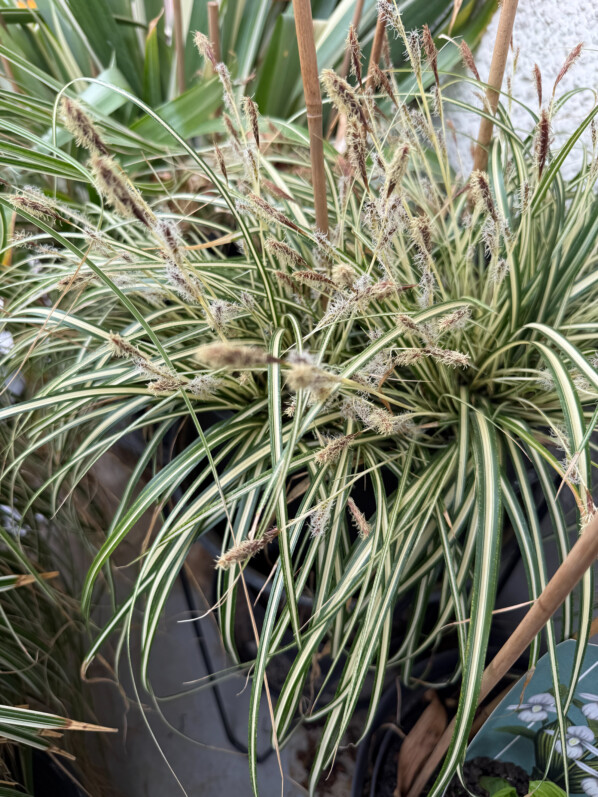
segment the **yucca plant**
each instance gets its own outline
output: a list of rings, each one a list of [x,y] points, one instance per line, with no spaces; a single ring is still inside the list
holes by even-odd
[[[40,450],[51,464],[42,490],[57,511],[65,490],[74,490],[101,455],[134,433],[145,446],[86,578],[81,605],[89,616],[98,589],[110,589],[110,560],[144,513],[151,508],[162,518],[140,552],[135,587],[99,634],[84,663],[88,667],[109,636],[120,633],[119,651],[131,644],[134,612],[142,609],[140,683],[159,709],[147,668],[162,609],[191,547],[210,530],[220,534],[218,617],[226,650],[240,668],[234,625],[236,603],[251,600],[243,573],[257,554],[271,563],[265,617],[253,626],[258,653],[251,665],[252,697],[249,719],[249,761],[253,793],[258,794],[256,742],[259,710],[265,687],[277,747],[288,739],[298,720],[325,723],[311,772],[311,793],[341,744],[360,697],[370,700],[364,730],[370,723],[389,672],[409,684],[413,668],[445,643],[459,648],[462,687],[453,742],[431,794],[439,795],[462,759],[475,711],[493,613],[503,525],[514,533],[526,571],[531,601],[538,596],[548,577],[537,504],[540,494],[549,510],[558,554],[565,558],[572,529],[583,527],[595,510],[590,490],[597,391],[596,141],[576,179],[565,183],[559,168],[595,115],[589,116],[557,153],[550,153],[550,122],[567,104],[555,95],[539,117],[530,109],[531,134],[521,139],[502,110],[487,171],[458,179],[448,161],[439,55],[428,31],[407,33],[394,4],[381,3],[387,24],[407,50],[410,63],[405,103],[392,70],[379,71],[377,96],[358,77],[362,54],[355,39],[352,55],[356,81],[325,70],[321,79],[333,107],[347,118],[346,157],[325,147],[330,235],[315,230],[307,132],[299,126],[262,119],[251,97],[239,104],[227,69],[213,63],[224,87],[226,135],[211,146],[193,147],[147,105],[121,92],[170,137],[169,154],[152,150],[144,160],[126,139],[108,147],[101,126],[64,95],[58,100],[62,124],[90,154],[86,166],[55,149],[52,156],[91,200],[79,205],[53,191],[11,186],[0,196],[8,226],[19,229],[5,240],[5,324],[15,341],[1,362],[6,374],[27,373],[25,396],[6,394],[0,420],[13,423],[24,450],[4,463],[8,481]],[[577,635],[579,665],[589,632],[594,588],[588,572],[576,603],[566,601],[560,633],[549,624],[546,639],[553,658],[557,636]],[[276,702],[268,688],[268,669],[276,657],[291,654],[292,664]],[[323,686],[305,706],[312,666],[326,649],[332,662]],[[568,529],[561,502],[564,490],[574,497],[578,516]],[[188,438],[165,464],[164,449],[183,424]],[[216,61],[210,42],[200,34],[195,39],[205,59]],[[541,650],[538,637],[529,652],[532,667]]]
[[[43,135],[52,125],[53,98],[67,83],[70,96],[80,96],[95,113],[145,140],[172,144],[160,126],[153,123],[139,106],[107,87],[112,86],[129,91],[144,101],[185,138],[220,131],[223,122],[215,115],[223,100],[209,63],[206,69],[193,43],[194,31],[209,32],[207,3],[188,0],[99,0],[91,5],[87,0],[43,0],[17,3],[12,0],[0,0],[0,104],[4,119]],[[267,0],[223,0],[219,5],[218,41],[223,58],[233,78],[238,99],[244,90],[256,96],[263,113],[286,119],[303,108],[292,4]],[[449,0],[403,3],[407,27],[430,26],[434,34],[465,35],[472,48],[479,40],[495,8],[494,0],[464,0],[457,15]],[[354,13],[355,0],[313,0],[312,7],[317,33],[317,49],[320,68],[336,66],[343,61],[346,34]],[[376,0],[365,0],[357,28],[366,46],[371,40],[376,20]],[[458,59],[455,50],[443,50],[443,68],[450,69]],[[403,56],[400,44],[391,41],[396,63]],[[204,79],[196,79],[200,70]]]

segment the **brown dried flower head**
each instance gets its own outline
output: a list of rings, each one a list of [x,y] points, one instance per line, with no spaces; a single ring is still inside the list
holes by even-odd
[[[258,106],[252,98],[244,96],[242,102],[243,111],[248,122],[255,142],[256,147],[259,151],[260,143],[260,139],[258,119]]]
[[[93,152],[90,162],[93,174],[98,188],[122,218],[136,219],[148,228],[154,229],[156,225],[156,217],[140,194],[123,171],[112,158]]]
[[[423,44],[426,57],[428,63],[433,72],[436,85],[439,86],[439,77],[437,60],[438,56],[438,52],[427,23],[423,27]]]
[[[348,119],[354,122],[359,122],[367,128],[367,121],[365,113],[361,104],[353,88],[342,78],[329,68],[322,71],[321,80],[327,93],[335,107],[340,113],[346,115]]]
[[[9,196],[8,199],[11,204],[17,211],[22,210],[34,217],[42,221],[51,222],[56,222],[61,220],[61,216],[57,211],[52,202],[39,191],[35,189],[30,189],[27,192]]]
[[[317,452],[314,458],[315,462],[319,465],[324,465],[333,463],[337,461],[341,454],[352,442],[356,436],[355,434],[329,438],[327,444]]]
[[[436,361],[443,365],[455,368],[456,367],[465,368],[469,367],[470,363],[468,355],[457,351],[438,348],[439,347],[428,347],[425,351],[425,353]]]
[[[347,148],[347,155],[349,162],[367,189],[368,185],[367,166],[366,162],[367,156],[367,147],[366,132],[363,126],[351,120],[348,121],[345,139]]]
[[[353,499],[350,496],[347,500],[347,506],[359,535],[362,539],[366,539],[371,534],[371,528],[364,515],[358,507]]]
[[[340,288],[349,289],[353,286],[357,278],[357,275],[354,269],[348,264],[341,263],[334,266],[332,273],[332,280],[336,286]]]
[[[391,162],[386,172],[385,194],[387,198],[401,185],[407,170],[410,148],[409,144],[403,144],[396,149]]]
[[[351,24],[346,42],[349,52],[351,73],[360,85],[362,84],[362,72],[361,68],[362,54],[357,35],[357,32],[353,24]]]
[[[265,243],[266,250],[275,257],[281,264],[291,268],[297,268],[306,270],[309,268],[308,264],[298,252],[286,243],[272,238],[268,238]]]
[[[398,106],[391,82],[385,71],[381,70],[379,66],[375,63],[371,65],[370,72],[371,78],[375,87],[378,89],[383,89],[384,91],[396,107]]]
[[[328,277],[318,272],[311,270],[305,271],[295,271],[292,278],[301,283],[307,284],[319,291],[329,292],[336,288],[334,281]]]
[[[213,67],[216,67],[217,62],[212,44],[207,36],[200,31],[196,31],[194,35],[194,42],[200,54],[211,63]]]
[[[541,177],[548,158],[550,144],[552,139],[551,132],[550,116],[547,109],[542,109],[538,123],[534,143],[534,151],[535,163],[538,170],[538,176]]]
[[[471,190],[473,199],[476,205],[484,211],[496,222],[498,221],[498,216],[490,188],[488,175],[484,171],[477,170],[471,173],[470,182]]]
[[[540,109],[542,105],[542,77],[540,69],[537,63],[535,63],[533,69],[533,73],[534,81],[538,98],[538,105]]]
[[[237,206],[240,211],[244,211],[252,213],[259,218],[268,223],[274,222],[287,227],[297,232],[300,232],[299,228],[281,212],[260,197],[250,192],[245,201],[238,201]]]
[[[279,535],[279,528],[272,528],[264,533],[262,537],[258,539],[246,539],[237,544],[216,559],[215,568],[222,570],[227,570],[236,564],[242,564],[260,552]]]
[[[215,369],[227,368],[238,369],[260,367],[278,361],[263,350],[253,346],[248,346],[226,342],[215,342],[198,347],[195,355],[198,360]]]
[[[461,57],[466,67],[471,71],[474,76],[476,80],[481,82],[480,74],[479,73],[471,50],[465,41],[466,40],[462,40],[460,44]]]
[[[294,392],[301,390],[306,390],[313,394],[316,399],[320,401],[327,398],[331,390],[338,380],[336,376],[311,363],[309,360],[302,361],[298,359],[294,362],[290,363],[290,367],[286,375],[288,387]]]
[[[226,183],[228,180],[227,169],[222,151],[219,147],[216,142],[213,142],[214,150],[216,157],[217,162],[221,173]]]
[[[108,155],[108,150],[100,135],[91,119],[83,109],[79,103],[64,95],[62,96],[60,104],[60,109],[61,117],[65,127],[73,136],[78,146],[86,148],[90,153],[95,152],[101,155]]]
[[[556,78],[553,88],[553,96],[554,96],[557,86],[580,57],[585,43],[581,42],[574,47],[568,55],[563,65]]]

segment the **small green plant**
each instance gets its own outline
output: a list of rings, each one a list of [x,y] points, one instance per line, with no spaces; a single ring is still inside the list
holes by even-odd
[[[127,140],[111,147],[82,108],[63,96],[58,103],[63,124],[89,152],[89,164],[71,169],[91,200],[78,205],[63,192],[22,187],[0,196],[7,221],[16,212],[19,230],[3,246],[13,259],[6,267],[4,324],[15,340],[2,361],[6,374],[29,373],[25,396],[5,395],[0,421],[12,419],[25,451],[5,464],[5,478],[13,478],[32,453],[43,449],[51,466],[43,489],[57,508],[65,487],[72,491],[103,453],[133,433],[144,439],[143,451],[87,576],[81,604],[88,615],[114,554],[147,509],[162,517],[140,554],[135,587],[93,643],[85,667],[114,632],[128,645],[135,611],[142,608],[140,681],[157,706],[147,664],[165,601],[192,545],[211,529],[221,534],[217,615],[227,652],[239,665],[234,626],[236,602],[249,599],[243,572],[265,550],[272,564],[266,612],[257,634],[249,722],[249,760],[253,792],[258,795],[256,748],[258,717],[265,684],[276,746],[286,742],[297,721],[325,721],[311,776],[311,792],[335,756],[364,691],[370,701],[363,732],[371,723],[388,672],[397,670],[408,685],[413,669],[447,640],[459,648],[462,687],[453,742],[431,794],[440,795],[462,759],[477,703],[492,617],[504,524],[513,531],[527,572],[530,600],[538,596],[548,579],[537,502],[540,494],[548,507],[560,558],[569,550],[570,534],[558,496],[566,489],[574,496],[579,528],[593,515],[591,434],[596,422],[598,327],[596,257],[596,138],[591,114],[556,154],[550,152],[550,125],[567,101],[557,98],[537,116],[530,110],[535,132],[522,140],[501,111],[488,169],[459,180],[449,164],[439,54],[429,33],[407,32],[393,3],[381,3],[388,26],[407,50],[410,66],[405,94],[399,93],[394,70],[380,71],[378,92],[326,69],[321,78],[332,106],[347,118],[346,153],[325,146],[330,234],[315,230],[306,130],[296,125],[262,119],[251,97],[238,104],[227,68],[214,65],[224,88],[226,134],[211,146],[193,147],[149,107],[125,94],[170,137],[169,148],[141,158]],[[577,660],[581,663],[594,603],[591,571],[580,589],[577,618],[570,599],[564,605],[562,636],[579,635]],[[559,168],[585,129],[592,127],[594,145],[575,180],[564,182]],[[268,666],[283,653],[293,658],[277,701],[268,691]],[[323,685],[306,706],[312,667],[325,647],[333,660]],[[191,439],[164,463],[167,435],[184,424]],[[199,50],[211,61],[210,42],[198,35]],[[557,631],[548,624],[548,646],[554,652]],[[531,666],[539,656],[539,638],[530,649]],[[354,42],[354,71],[363,56]],[[400,634],[392,630],[397,605]],[[57,148],[52,157],[72,164]]]

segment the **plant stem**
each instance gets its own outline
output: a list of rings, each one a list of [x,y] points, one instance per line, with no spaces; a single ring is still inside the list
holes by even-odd
[[[215,57],[217,62],[221,62],[222,58],[221,53],[219,23],[219,8],[217,0],[211,0],[207,3],[208,17],[208,29],[210,41],[214,50]]]
[[[312,18],[310,0],[293,0],[294,14],[307,114],[310,147],[316,226],[322,232],[328,234],[328,216],[326,194],[326,180],[324,167],[322,105]]]
[[[553,616],[598,557],[598,514],[588,524],[581,535],[533,605],[510,637],[484,671],[478,701],[484,700],[501,679],[509,670]],[[418,797],[430,777],[447,751],[453,734],[456,717],[448,726],[406,797]]]
[[[185,71],[184,56],[185,50],[183,38],[182,23],[182,17],[181,0],[173,0],[174,36],[176,63],[177,84],[179,93],[182,93],[185,89]]]
[[[386,25],[385,21],[381,15],[379,15],[377,21],[368,68],[368,74],[366,84],[366,88],[371,88],[373,83],[373,68],[378,65],[381,57],[383,43],[386,30]]]
[[[492,116],[496,113],[509,49],[518,2],[518,0],[503,0],[489,74],[488,85],[486,92],[486,105]],[[488,151],[492,137],[493,125],[492,119],[483,117],[480,124],[477,143],[474,155],[474,170],[486,171],[488,160]]]

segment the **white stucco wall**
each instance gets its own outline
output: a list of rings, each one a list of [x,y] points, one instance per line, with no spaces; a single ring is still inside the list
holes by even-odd
[[[517,12],[513,37],[514,49],[519,49],[517,68],[513,75],[513,51],[509,55],[503,88],[506,89],[506,76],[512,75],[512,96],[538,113],[538,103],[533,72],[534,62],[539,65],[542,74],[544,105],[549,102],[554,82],[569,52],[581,41],[585,43],[581,57],[559,84],[556,94],[557,98],[574,88],[590,89],[571,98],[554,121],[554,141],[552,148],[553,154],[567,134],[572,132],[594,106],[598,89],[598,0],[520,0]],[[463,169],[468,173],[472,163],[470,152],[471,139],[475,140],[480,120],[474,115],[461,112],[453,108],[447,114],[455,124],[459,142],[459,153]],[[474,54],[481,80],[487,81],[499,16],[497,11]],[[525,109],[513,102],[511,116],[515,128],[523,136],[533,128],[532,118]],[[481,102],[475,97],[475,89],[463,82],[450,94],[479,107]],[[581,156],[579,148],[566,161],[563,171],[565,177],[573,176],[579,166]],[[459,169],[460,164],[453,147],[452,156],[455,168]],[[587,133],[585,141],[590,141]]]

